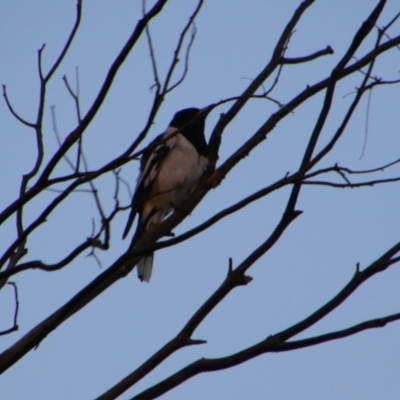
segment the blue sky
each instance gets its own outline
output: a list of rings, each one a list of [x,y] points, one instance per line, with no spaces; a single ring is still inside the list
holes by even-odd
[[[237,265],[272,232],[284,209],[289,192],[288,187],[260,200],[189,241],[156,253],[152,280],[149,285],[139,283],[135,271],[114,285],[51,334],[37,347],[0,377],[0,399],[93,399],[123,378],[180,331],[185,322],[222,282],[227,272],[229,256]],[[120,399],[128,399],[198,358],[228,356],[300,321],[335,295],[350,279],[358,262],[364,268],[399,240],[398,184],[383,186],[345,190],[311,186],[303,188],[297,208],[304,212],[289,228],[278,243],[248,271],[254,282],[233,291],[206,319],[193,336],[209,343],[180,350]],[[368,331],[349,338],[298,351],[265,355],[229,370],[197,376],[163,397],[167,399],[348,399],[394,399],[400,391],[400,352],[397,345],[400,325],[394,323],[382,329]],[[196,23],[197,29],[187,80],[166,98],[145,143],[163,131],[176,110],[194,106],[201,107],[241,93],[267,62],[278,37],[300,0],[206,1]],[[80,96],[83,114],[90,108],[109,67],[141,15],[141,1],[86,0],[83,6],[82,24],[69,53],[49,85],[44,124],[45,162],[58,147],[52,126],[50,107],[55,106],[58,129],[63,138],[77,125],[74,105],[61,79],[65,75],[74,84],[75,68],[79,66]],[[46,42],[42,62],[47,72],[61,50],[75,19],[75,1],[2,1],[0,17],[0,82],[7,85],[8,95],[15,109],[27,120],[35,119],[38,97],[37,50]],[[183,233],[226,207],[297,169],[323,100],[322,93],[304,104],[278,125],[265,141],[222,182],[174,232]],[[284,103],[306,87],[326,77],[344,53],[353,35],[376,4],[373,0],[319,0],[304,14],[289,45],[287,57],[305,56],[330,45],[336,53],[306,64],[285,67],[273,96]],[[153,77],[144,35],[120,70],[107,99],[85,134],[84,147],[90,168],[95,169],[122,153],[143,128],[151,105]],[[28,271],[15,276],[20,296],[19,331],[0,339],[1,350],[7,348],[63,304],[118,258],[129,245],[120,239],[129,213],[120,213],[113,224],[111,250],[96,253],[103,267],[84,254],[60,272]],[[367,140],[363,157],[368,104],[365,97],[341,140],[321,166],[340,164],[357,170],[378,167],[399,157],[400,90],[396,85],[375,89],[371,98]],[[98,225],[98,217],[91,194],[75,193],[31,236],[25,261],[40,259],[47,263],[57,262],[91,233],[93,217]],[[301,336],[306,337],[348,327],[368,319],[398,312],[400,271],[394,266],[361,287],[345,304]],[[21,175],[31,169],[35,158],[34,133],[14,119],[2,101],[0,108],[1,209],[17,197]],[[172,0],[150,25],[160,73],[164,74],[170,63],[177,38],[197,2]],[[224,133],[220,156],[221,163],[278,108],[272,102],[252,100]],[[333,109],[318,146],[327,142],[341,120],[363,75],[358,74],[339,83]],[[14,310],[11,286],[0,290],[0,330],[9,328]],[[400,54],[396,49],[377,63],[376,75],[398,79]],[[113,208],[114,181],[111,174],[95,181],[105,209]],[[25,223],[33,221],[55,194],[47,191],[25,208]],[[12,218],[0,227],[1,250],[6,249],[15,237],[15,222]],[[395,0],[389,0],[380,20],[385,25],[399,10]],[[120,174],[134,186],[138,165],[132,161]],[[206,137],[228,105],[220,106],[207,119]],[[376,40],[373,33],[356,54],[363,55]],[[400,168],[395,168],[375,177],[400,176]],[[65,161],[56,168],[56,175],[70,173]],[[129,194],[122,189],[121,200],[128,205]],[[399,35],[399,22],[391,30],[391,36]]]

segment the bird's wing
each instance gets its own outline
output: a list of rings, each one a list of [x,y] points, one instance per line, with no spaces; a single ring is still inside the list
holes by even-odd
[[[150,195],[152,191],[153,184],[159,172],[163,162],[173,146],[174,140],[169,140],[152,149],[152,147],[155,143],[164,139],[170,135],[169,130],[163,134],[158,136],[148,147],[142,154],[140,170],[142,170],[137,183],[132,201],[131,211],[123,234],[123,238],[126,237],[134,221],[137,212],[140,212],[143,204]]]

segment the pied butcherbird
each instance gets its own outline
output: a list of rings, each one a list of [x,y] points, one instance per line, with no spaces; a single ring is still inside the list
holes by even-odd
[[[211,106],[203,109],[193,108],[187,108],[176,113],[165,132],[157,137],[142,154],[140,165],[140,171],[132,201],[130,216],[123,234],[124,239],[127,235],[138,213],[139,219],[135,237],[136,238],[152,226],[159,223],[193,191],[208,166],[208,147],[204,133],[206,117],[211,110]],[[149,282],[152,273],[153,255],[152,252],[145,255],[137,264],[139,280]]]

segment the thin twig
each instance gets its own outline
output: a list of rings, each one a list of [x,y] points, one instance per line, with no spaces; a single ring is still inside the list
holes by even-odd
[[[8,334],[18,330],[19,329],[18,324],[18,315],[19,307],[18,290],[17,286],[15,282],[8,282],[8,284],[13,286],[14,291],[15,307],[14,315],[13,320],[13,326],[10,328],[6,330],[0,332],[0,336]]]
[[[328,186],[336,188],[357,188],[369,186],[371,187],[378,184],[384,184],[388,183],[399,182],[400,181],[400,177],[396,177],[394,178],[380,179],[362,182],[353,183],[351,182],[342,184],[333,182],[325,181],[307,180],[303,181],[304,186],[305,185],[324,186]]]
[[[51,114],[53,127],[53,131],[56,137],[57,142],[60,147],[62,142],[58,130],[56,116],[55,110],[55,106],[51,106]],[[73,171],[75,170],[74,166],[72,162],[69,158],[67,154],[65,154],[64,157],[65,160],[69,166]]]
[[[48,82],[56,71],[61,63],[64,59],[75,37],[79,27],[81,21],[82,9],[82,0],[77,0],[76,9],[76,18],[75,23],[61,53],[56,61],[44,79],[45,82]]]
[[[193,21],[193,25],[190,39],[186,49],[184,68],[184,69],[180,78],[166,90],[166,93],[168,93],[175,89],[177,87],[183,82],[186,77],[189,70],[189,66],[190,52],[194,42],[196,35],[197,29],[195,24]]]
[[[148,24],[145,29],[146,36],[150,54],[150,58],[152,66],[155,85],[157,93],[159,93],[161,89],[161,85],[160,83],[157,65],[154,48],[152,39],[149,26]],[[143,17],[146,13],[146,0],[142,0],[142,11]]]
[[[20,122],[25,125],[31,128],[35,128],[36,125],[35,124],[28,121],[23,118],[17,113],[16,112],[12,106],[8,97],[6,89],[6,85],[3,84],[2,86],[3,90],[3,96],[5,100],[7,106],[12,115]]]
[[[200,11],[205,0],[198,0],[197,6],[192,14],[189,18],[188,22],[182,30],[175,49],[172,61],[171,60],[170,66],[163,84],[162,89],[162,93],[166,94],[175,88],[178,84],[174,84],[171,88],[169,85],[176,67],[179,61],[179,57],[181,49],[187,33],[190,27],[191,27]],[[188,45],[187,51],[187,55],[190,50],[190,48],[194,39],[195,31]]]
[[[283,57],[281,60],[282,64],[294,64],[303,63],[314,60],[322,56],[335,54],[331,46],[328,46],[324,49],[316,52],[310,55],[302,57],[291,58]]]

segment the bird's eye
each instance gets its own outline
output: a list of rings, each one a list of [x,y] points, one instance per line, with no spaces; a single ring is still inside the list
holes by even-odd
[[[164,145],[163,145],[159,147],[154,151],[159,155],[162,155],[166,153],[168,151],[168,147]]]

